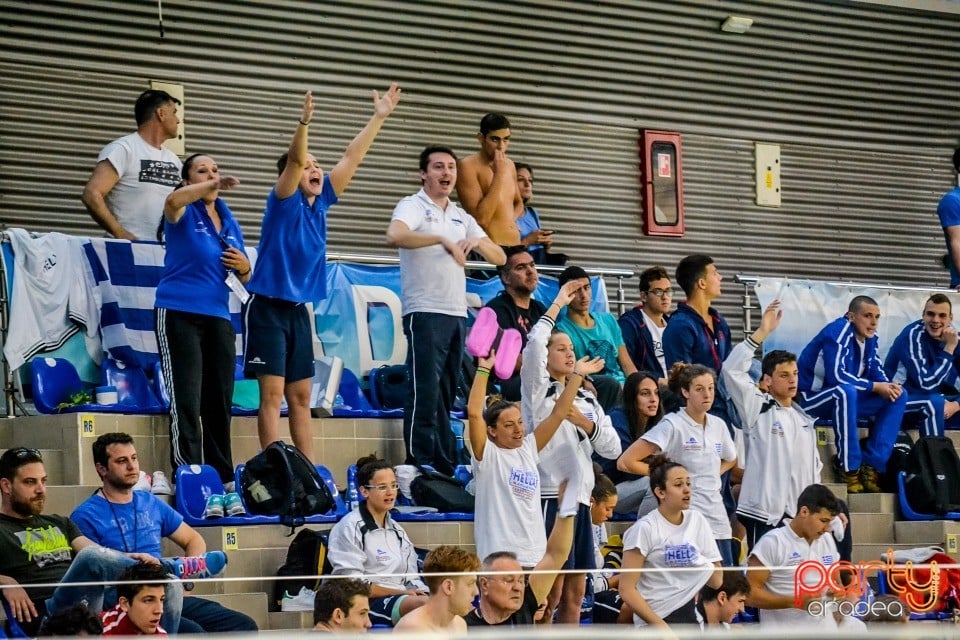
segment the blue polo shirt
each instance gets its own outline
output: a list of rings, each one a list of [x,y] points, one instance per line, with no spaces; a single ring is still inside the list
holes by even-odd
[[[299,189],[286,199],[278,198],[274,188],[269,194],[263,219],[256,268],[247,286],[249,292],[297,303],[318,302],[326,297],[325,267],[326,263],[326,212],[338,199],[328,175],[324,175],[322,190],[311,205]]]
[[[148,491],[133,491],[133,501],[125,504],[110,503],[98,492],[91,496],[74,510],[70,517],[84,535],[99,545],[120,551],[145,553],[160,558],[162,538],[172,535],[183,522],[183,517],[171,507]]]
[[[241,229],[224,201],[217,197],[215,208],[221,220],[221,230],[218,234],[202,200],[189,204],[178,222],[174,224],[164,220],[166,243],[163,274],[156,290],[155,307],[217,317],[230,321],[229,301],[230,291],[224,282],[227,276],[227,270],[220,259],[227,245],[245,251]]]

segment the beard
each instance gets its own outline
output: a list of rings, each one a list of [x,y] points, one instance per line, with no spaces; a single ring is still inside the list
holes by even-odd
[[[11,495],[11,502],[10,506],[12,511],[23,518],[27,518],[41,514],[44,506],[45,500],[44,496],[39,497],[28,500],[19,500]]]

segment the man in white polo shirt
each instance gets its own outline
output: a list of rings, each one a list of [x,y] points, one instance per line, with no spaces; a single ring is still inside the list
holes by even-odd
[[[836,625],[831,608],[827,605],[817,605],[816,602],[825,598],[832,600],[837,596],[825,586],[816,584],[840,558],[832,535],[823,535],[831,531],[831,523],[839,511],[838,500],[828,488],[820,484],[812,484],[803,490],[798,499],[796,516],[786,524],[767,533],[758,541],[749,558],[747,576],[751,589],[746,604],[760,608],[760,623],[766,626],[800,626],[823,625],[834,629]],[[802,564],[811,560],[817,566],[800,568]],[[802,580],[807,587],[797,590],[798,580]],[[800,606],[796,605],[798,594],[800,598]]]
[[[429,146],[420,153],[420,176],[423,187],[419,192],[400,201],[394,211],[386,236],[388,246],[399,248],[404,332],[408,342],[409,389],[404,408],[404,434],[407,464],[431,465],[441,473],[452,474],[456,463],[456,440],[450,428],[449,412],[455,398],[466,332],[466,281],[463,267],[470,251],[477,250],[488,262],[502,266],[506,260],[503,250],[491,241],[476,221],[449,198],[457,179],[457,158],[451,149],[439,146]]]

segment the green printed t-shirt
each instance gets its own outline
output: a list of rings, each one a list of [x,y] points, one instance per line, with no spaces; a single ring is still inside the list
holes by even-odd
[[[35,603],[50,598],[55,587],[27,588],[28,583],[58,583],[69,568],[73,559],[72,541],[82,535],[76,525],[66,517],[55,515],[39,515],[24,519],[14,518],[0,514],[0,574],[12,577],[25,587],[29,596]]]

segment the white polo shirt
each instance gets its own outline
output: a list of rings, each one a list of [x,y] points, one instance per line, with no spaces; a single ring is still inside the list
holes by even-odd
[[[840,557],[832,535],[828,532],[822,535],[811,544],[796,534],[788,523],[767,533],[757,542],[751,554],[766,567],[795,567],[808,560],[816,561],[827,567],[839,561]],[[805,610],[797,608],[788,609],[763,609],[760,614],[761,624],[767,626],[800,626],[822,625],[835,628],[832,613],[822,617],[813,616]],[[766,587],[772,594],[793,597],[795,590],[796,568],[792,569],[772,569],[766,582]]]
[[[683,511],[683,521],[678,525],[671,524],[656,509],[639,520],[626,531],[623,537],[623,552],[635,549],[645,556],[644,569],[700,567],[700,571],[645,571],[641,573],[637,583],[637,588],[655,613],[663,618],[690,601],[708,581],[721,557],[711,529],[702,514],[692,509]],[[647,623],[634,613],[634,621],[637,626],[643,626]]]
[[[466,293],[466,276],[463,270],[441,244],[413,249],[399,248],[401,284],[402,313],[426,312],[463,317],[467,316]],[[422,189],[418,193],[402,199],[393,211],[392,220],[402,221],[412,231],[441,236],[457,242],[469,238],[485,238],[486,234],[474,218],[450,199],[445,209],[435,204]]]
[[[732,537],[731,527],[722,500],[720,470],[721,462],[736,459],[736,447],[723,420],[707,413],[707,423],[705,427],[695,422],[683,408],[676,412],[665,417],[652,429],[643,435],[642,439],[658,446],[670,459],[683,465],[690,474],[692,483],[691,509],[698,511],[705,516],[716,539],[728,539]]]

